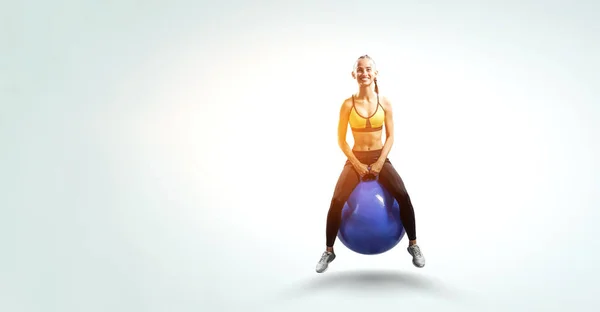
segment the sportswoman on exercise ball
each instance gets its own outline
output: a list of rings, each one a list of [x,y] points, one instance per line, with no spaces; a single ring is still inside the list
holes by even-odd
[[[412,255],[414,265],[420,268],[425,265],[425,260],[416,241],[415,217],[413,207],[409,196],[401,178],[387,157],[394,142],[394,130],[392,106],[387,98],[379,95],[376,65],[372,58],[367,55],[362,55],[356,62],[352,75],[357,81],[359,88],[359,92],[344,100],[340,112],[338,131],[338,143],[347,160],[335,187],[327,217],[326,238],[326,249],[316,267],[318,273],[324,272],[336,256],[333,250],[333,246],[340,227],[343,206],[361,179],[368,175],[379,176],[379,181],[384,188],[389,191],[400,205],[400,217],[409,240],[408,252]],[[349,122],[355,142],[352,149],[347,142],[346,137]],[[382,129],[385,124],[386,136],[385,143],[382,142]]]

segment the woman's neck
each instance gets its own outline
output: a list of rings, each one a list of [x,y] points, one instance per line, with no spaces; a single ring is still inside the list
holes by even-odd
[[[365,100],[365,99],[369,101],[375,98],[376,96],[376,94],[373,89],[369,86],[362,86],[358,88],[360,89],[356,95],[356,98],[361,100]]]

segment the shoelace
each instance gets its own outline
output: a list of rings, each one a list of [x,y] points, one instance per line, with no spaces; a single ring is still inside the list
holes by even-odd
[[[326,260],[327,260],[327,259],[329,256],[330,255],[326,252],[324,252],[322,256],[320,261],[322,262]]]
[[[420,248],[418,247],[412,247],[413,252],[415,257],[421,257],[421,255]]]

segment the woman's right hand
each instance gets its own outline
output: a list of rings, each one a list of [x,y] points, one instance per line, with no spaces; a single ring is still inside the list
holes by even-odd
[[[365,175],[369,174],[369,167],[365,164],[358,162],[353,165],[355,169],[361,178],[361,179],[365,177]]]

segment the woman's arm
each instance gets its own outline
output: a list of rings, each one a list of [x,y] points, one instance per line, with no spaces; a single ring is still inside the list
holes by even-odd
[[[347,133],[350,111],[352,107],[352,102],[347,99],[344,102],[341,107],[340,112],[338,128],[338,144],[341,149],[346,156],[352,164],[356,166],[360,163],[352,151],[352,149],[347,142]]]
[[[382,105],[385,111],[385,121],[386,137],[384,145],[380,156],[378,160],[379,164],[383,164],[387,158],[390,152],[394,142],[394,132],[393,111],[392,106],[389,99],[383,97]]]

